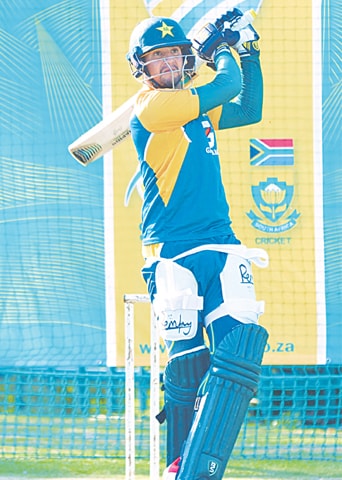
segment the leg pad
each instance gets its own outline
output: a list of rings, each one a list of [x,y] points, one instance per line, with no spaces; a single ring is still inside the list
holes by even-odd
[[[167,426],[167,465],[180,456],[180,452],[183,444],[189,432],[193,417],[194,411],[194,405],[199,385],[203,376],[208,370],[210,362],[210,356],[207,347],[203,349],[185,354],[174,358],[169,361],[165,369],[164,376],[164,383],[165,391],[164,395]]]
[[[242,324],[236,327],[223,338],[211,360],[211,365],[207,383],[203,395],[196,404],[198,408],[193,421],[190,432],[185,444],[177,480],[197,480],[201,479],[216,480],[221,480],[246,414],[251,398],[255,395],[261,370],[261,363],[268,336],[267,332],[263,327],[253,324]]]

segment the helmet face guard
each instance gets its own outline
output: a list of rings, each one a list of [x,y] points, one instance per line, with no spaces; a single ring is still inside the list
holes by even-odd
[[[178,23],[172,19],[161,17],[153,17],[145,20],[138,24],[132,34],[130,44],[130,49],[127,57],[131,70],[133,76],[138,79],[143,76],[146,82],[150,82],[155,87],[160,88],[160,86],[149,74],[148,69],[148,65],[144,60],[143,56],[154,50],[166,47],[179,46],[182,52],[183,62],[182,75],[184,83],[195,75],[195,57],[191,49],[192,43],[185,35]]]

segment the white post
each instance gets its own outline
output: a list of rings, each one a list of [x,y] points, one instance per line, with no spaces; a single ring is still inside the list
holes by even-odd
[[[150,333],[151,343],[150,366],[150,479],[159,479],[160,471],[160,442],[159,423],[156,417],[160,410],[160,357],[159,336],[157,323],[152,306],[151,309],[151,320]]]
[[[135,396],[134,369],[134,306],[132,303],[125,300],[125,466],[126,480],[134,480],[135,476],[135,410],[134,412]]]
[[[135,480],[135,379],[134,375],[135,369],[134,342],[134,303],[149,303],[149,296],[141,294],[124,295],[125,311],[125,444],[125,466],[126,480]],[[150,341],[151,345],[150,358],[150,479],[159,479],[160,461],[160,443],[159,424],[155,417],[159,413],[160,403],[160,384],[159,380],[160,372],[160,359],[159,336],[155,317],[151,306],[150,323]]]

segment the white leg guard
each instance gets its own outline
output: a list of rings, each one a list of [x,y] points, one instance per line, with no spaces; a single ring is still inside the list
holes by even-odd
[[[210,373],[204,395],[200,398],[198,409],[183,451],[179,472],[176,476],[177,480],[221,480],[246,414],[251,399],[256,392],[261,368],[261,363],[268,336],[267,332],[263,327],[253,324],[244,324],[236,327],[223,338],[211,360]]]

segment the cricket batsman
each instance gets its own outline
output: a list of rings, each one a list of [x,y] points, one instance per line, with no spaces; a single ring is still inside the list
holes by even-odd
[[[267,331],[257,322],[264,309],[264,302],[256,300],[252,266],[266,267],[269,261],[265,250],[243,246],[233,230],[225,188],[222,181],[215,130],[234,128],[259,122],[262,116],[263,84],[257,33],[250,24],[239,31],[233,28],[242,17],[242,13],[235,8],[213,23],[205,24],[191,43],[175,20],[169,18],[151,17],[138,24],[132,33],[127,57],[133,76],[142,82],[142,89],[137,93],[130,125],[144,186],[142,213],[142,245],[145,262],[142,272],[168,353],[168,360],[164,373],[164,409],[158,420],[167,422],[167,467],[162,478],[182,480],[221,480],[251,400],[256,393],[264,351],[268,336]],[[195,87],[196,66],[199,58],[214,70],[213,80],[204,85]],[[235,162],[233,154],[223,161]]]

